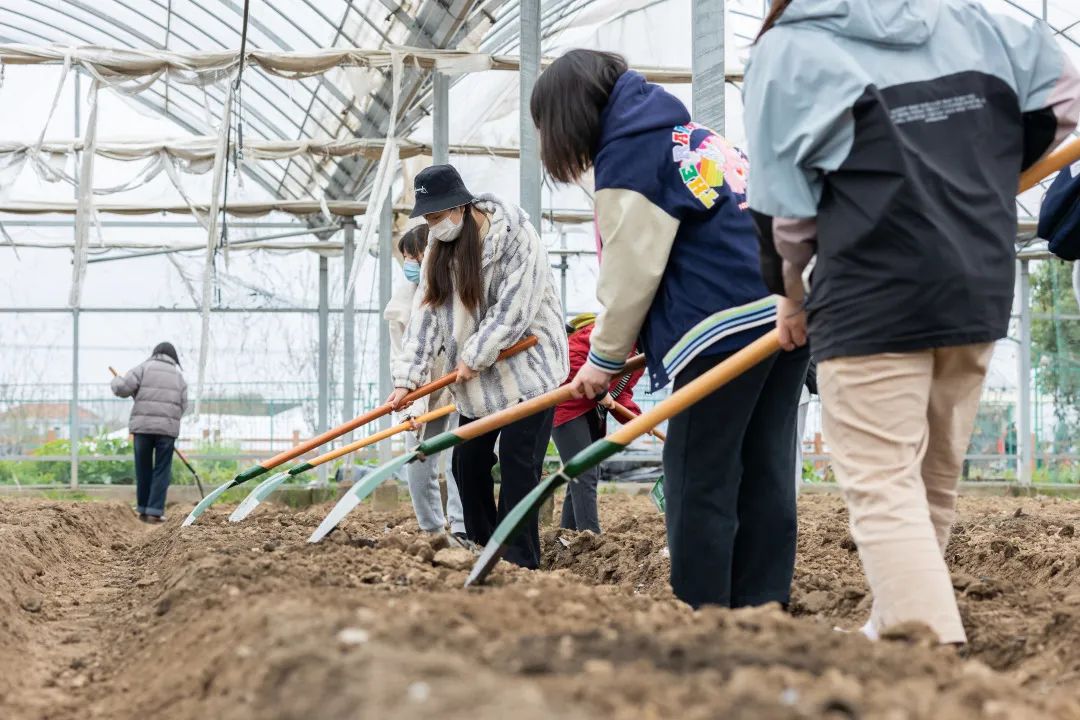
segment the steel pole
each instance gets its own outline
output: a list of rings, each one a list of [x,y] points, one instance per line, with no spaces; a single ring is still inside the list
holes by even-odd
[[[393,210],[389,193],[379,217],[378,285],[379,289],[379,307],[384,308],[389,301],[392,290],[392,269],[394,261],[392,249],[393,235]],[[393,389],[390,365],[391,350],[388,323],[379,321],[379,385],[380,401],[389,396]],[[379,454],[381,463],[391,460],[391,440],[387,439],[379,442]],[[380,429],[388,429],[391,424],[391,415],[384,415],[379,422]]]
[[[541,223],[541,168],[537,133],[529,110],[532,91],[540,72],[541,39],[540,0],[520,0],[520,95],[519,99],[520,145],[519,171],[520,175],[520,204],[539,231]]]
[[[72,308],[72,336],[73,340],[72,357],[72,395],[70,403],[69,414],[70,464],[71,464],[70,483],[71,489],[77,489],[79,485],[79,453],[80,433],[78,417],[79,411],[79,330],[80,321],[78,308]]]
[[[433,157],[433,164],[445,164],[449,162],[449,92],[450,80],[448,76],[439,72],[435,72],[433,80],[433,139],[432,143]]]
[[[355,291],[346,294],[343,301],[343,312],[342,316],[344,349],[343,350],[343,389],[342,422],[346,421],[355,416],[354,400],[355,394]],[[354,236],[356,225],[353,219],[344,220],[343,245],[344,288],[348,283],[348,275],[353,264],[354,250]],[[351,442],[354,434],[349,432],[344,442]]]
[[[320,435],[328,429],[329,380],[328,338],[329,312],[328,259],[320,255],[318,280],[319,286],[318,325],[318,426],[317,431]],[[320,483],[325,484],[328,476],[328,465],[321,465],[318,469],[318,479]]]
[[[79,308],[72,308],[72,394],[69,411],[70,471],[69,485],[73,490],[79,487],[79,450],[80,438],[78,418],[79,398]],[[81,113],[80,98],[81,90],[80,73],[76,67],[74,78],[74,104],[73,109],[74,137],[81,137]],[[78,198],[78,179],[80,174],[77,170],[74,174],[75,180],[74,195]],[[76,167],[82,162],[81,153],[75,153]]]
[[[713,129],[720,134],[725,134],[725,83],[724,24],[725,0],[692,0],[692,115],[695,121]]]
[[[1020,345],[1018,353],[1018,383],[1017,451],[1018,455],[1017,477],[1020,485],[1031,485],[1034,456],[1033,440],[1031,430],[1031,349],[1032,345],[1031,332],[1031,301],[1029,261],[1023,258],[1019,262],[1018,281],[1019,285],[1018,296],[1020,307]]]

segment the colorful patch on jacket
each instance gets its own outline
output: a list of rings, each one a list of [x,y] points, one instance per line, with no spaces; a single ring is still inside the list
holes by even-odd
[[[723,187],[726,182],[731,192],[745,196],[748,170],[748,161],[745,155],[721,136],[705,127],[694,123],[674,127],[672,134],[672,155],[679,168],[680,177],[686,187],[707,209],[712,208],[719,196],[717,189]],[[693,133],[700,130],[708,134],[695,146],[691,146]]]

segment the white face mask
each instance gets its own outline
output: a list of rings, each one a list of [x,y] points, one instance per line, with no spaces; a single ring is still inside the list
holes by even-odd
[[[435,224],[429,227],[429,234],[434,238],[442,242],[451,242],[457,239],[460,235],[463,227],[464,213],[462,213],[461,218],[456,224],[452,221],[452,212]]]

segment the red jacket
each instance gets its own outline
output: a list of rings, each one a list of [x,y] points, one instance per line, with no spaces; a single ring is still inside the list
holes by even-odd
[[[590,324],[569,336],[569,351],[570,371],[565,385],[574,377],[587,360],[590,347],[590,338],[595,324]],[[555,412],[554,426],[560,426],[595,409],[598,402],[585,398],[570,400],[558,405]],[[640,369],[630,374],[630,381],[615,400],[622,405],[636,414],[641,412],[633,399],[633,389],[644,372]],[[612,382],[612,387],[617,386],[622,380],[623,375],[616,375]]]

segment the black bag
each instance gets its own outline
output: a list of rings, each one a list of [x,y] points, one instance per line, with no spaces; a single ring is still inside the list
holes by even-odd
[[[1062,259],[1072,261],[1080,259],[1080,162],[1060,172],[1046,193],[1041,206],[1037,233],[1039,237],[1048,241],[1050,251]]]

